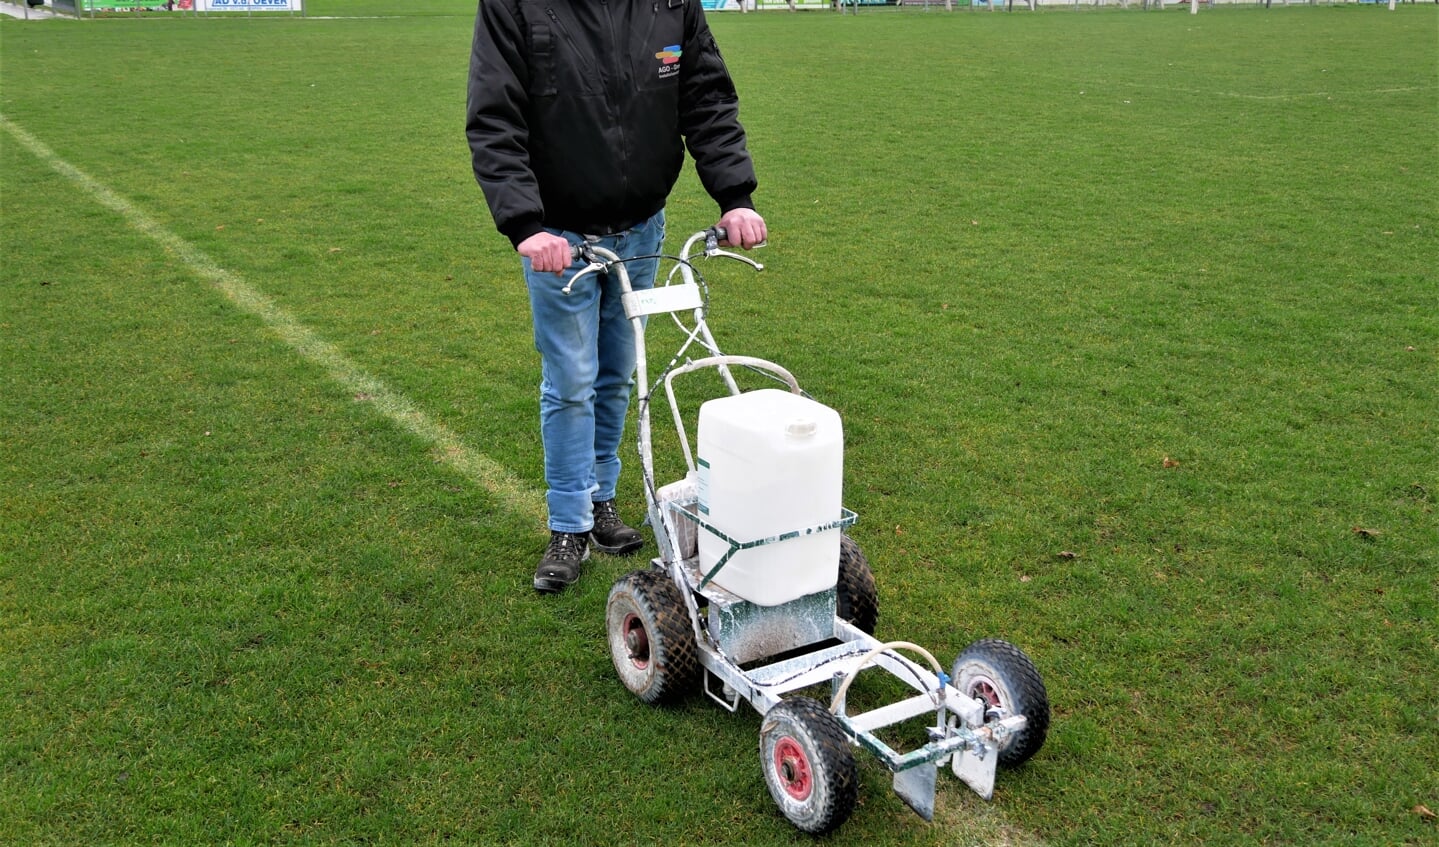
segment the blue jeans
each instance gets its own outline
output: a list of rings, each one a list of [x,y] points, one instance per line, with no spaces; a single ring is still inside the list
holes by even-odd
[[[550,530],[587,533],[593,526],[592,503],[614,498],[621,467],[618,452],[633,386],[636,363],[633,325],[624,315],[618,273],[585,275],[567,296],[560,291],[584,265],[576,262],[561,275],[533,272],[527,259],[523,261],[533,318],[535,345],[541,356],[540,413]],[[599,238],[597,243],[624,258],[659,254],[665,237],[664,211],[626,232]],[[625,263],[633,290],[652,288],[659,263],[658,257]],[[550,229],[575,245],[585,240],[582,234]]]

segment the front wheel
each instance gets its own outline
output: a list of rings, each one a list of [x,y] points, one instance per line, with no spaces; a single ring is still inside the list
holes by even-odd
[[[985,722],[1015,715],[1024,715],[1027,719],[1026,728],[1008,738],[999,749],[998,764],[1007,767],[1017,767],[1035,754],[1043,746],[1050,720],[1050,708],[1045,687],[1039,673],[1027,655],[1017,647],[999,639],[983,639],[968,646],[955,661],[952,674],[953,685],[966,696],[983,700],[988,714]]]
[[[800,696],[783,700],[766,713],[761,724],[760,753],[766,784],[773,799],[786,818],[798,829],[811,834],[824,834],[840,826],[852,813],[858,793],[858,778],[856,762],[839,720],[814,699]]]
[[[695,684],[699,671],[697,645],[683,597],[667,573],[655,570],[633,572],[619,579],[611,589],[606,610],[606,624],[612,661],[623,684],[644,703],[654,704],[676,700]]]

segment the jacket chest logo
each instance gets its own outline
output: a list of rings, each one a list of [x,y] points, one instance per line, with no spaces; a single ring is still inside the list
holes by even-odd
[[[659,63],[657,67],[658,78],[665,79],[677,75],[680,69],[679,63],[682,51],[680,45],[676,44],[665,47],[655,54],[655,58]]]

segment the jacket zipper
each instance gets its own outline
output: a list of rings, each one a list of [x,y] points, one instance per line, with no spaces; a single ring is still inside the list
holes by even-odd
[[[607,86],[607,107],[612,109],[612,120],[618,136],[619,148],[622,154],[622,161],[627,162],[631,153],[627,129],[619,111],[613,104],[621,103],[626,95],[625,89],[633,89],[633,84],[631,66],[633,58],[630,50],[615,49],[611,64],[610,85]],[[617,35],[614,19],[614,10],[608,0],[600,0],[601,12],[605,19],[611,44],[619,46],[620,42]],[[630,180],[628,167],[622,167],[621,179],[624,190],[628,194]],[[631,96],[639,96],[637,92]]]

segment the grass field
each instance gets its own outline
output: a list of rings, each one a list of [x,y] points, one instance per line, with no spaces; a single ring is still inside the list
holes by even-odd
[[[1185,11],[1058,10],[1000,15],[924,13],[723,15],[712,22],[740,88],[772,236],[763,273],[710,268],[715,331],[728,349],[781,361],[846,420],[846,501],[881,588],[880,636],[922,643],[946,659],[984,635],[1019,643],[1043,671],[1055,713],[1047,746],[983,803],[943,775],[935,824],[924,824],[890,793],[888,772],[866,759],[859,808],[835,844],[1435,844],[1439,800],[1439,166],[1439,8],[1424,4]],[[638,563],[597,556],[575,591],[541,598],[528,585],[543,538],[535,358],[515,256],[489,224],[462,137],[469,4],[315,2],[309,19],[158,18],[0,23],[0,843],[25,844],[241,843],[804,844],[768,800],[756,758],[757,717],[696,699],[676,709],[642,707],[616,682],[604,644],[603,607],[611,582]],[[716,216],[687,172],[669,208],[671,243]],[[621,499],[637,515],[643,495],[630,472]],[[409,17],[322,19],[398,9]]]

